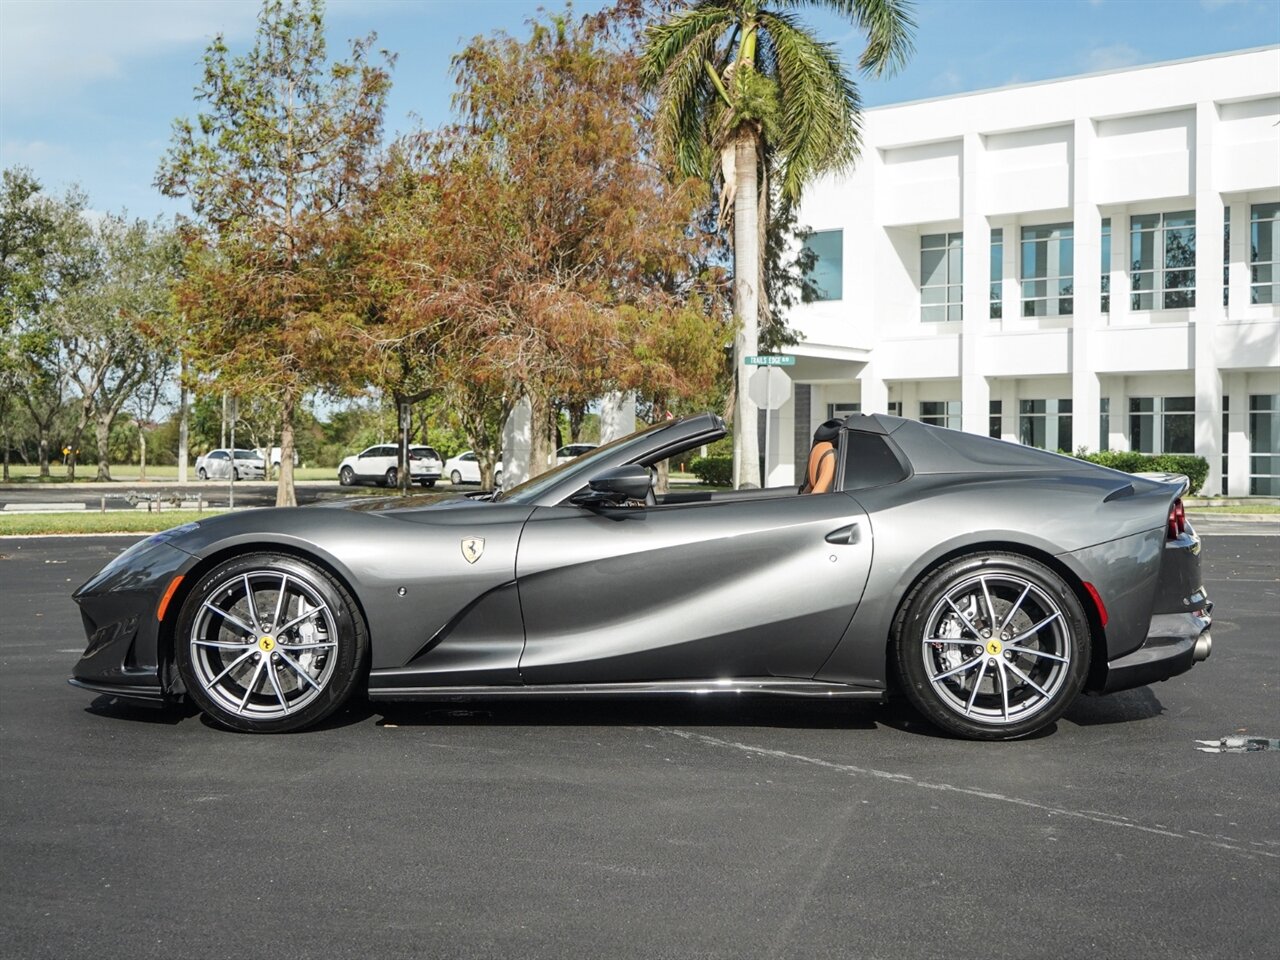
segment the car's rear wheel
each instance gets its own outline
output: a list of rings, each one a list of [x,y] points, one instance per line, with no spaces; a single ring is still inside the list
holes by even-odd
[[[494,484],[496,489],[502,489],[502,471],[495,471],[494,480]]]
[[[462,481],[462,477],[459,471],[456,469],[451,472],[450,478],[452,485],[459,485]]]
[[[384,486],[388,488],[392,488],[396,486],[398,482],[398,472],[397,468],[393,467],[387,470],[384,479]]]
[[[425,479],[420,482],[423,487],[429,488],[433,488],[436,483],[436,479]]]
[[[198,474],[198,478],[202,481],[208,480],[208,474],[205,468],[201,467],[197,472]]]
[[[342,486],[349,486],[353,484],[354,480],[354,474],[352,468],[348,466],[343,466],[339,472],[339,481]]]
[[[914,589],[894,624],[896,662],[908,699],[929,721],[946,730],[972,739],[1001,740],[1025,736],[1054,722],[1078,694],[1088,673],[1090,654],[1089,625],[1079,600],[1069,585],[1046,565],[1019,555],[992,552],[965,556],[942,566]]]
[[[286,732],[312,725],[339,708],[353,693],[365,663],[368,640],[366,626],[346,588],[329,573],[302,559],[284,554],[257,553],[231,559],[202,576],[183,604],[176,630],[176,661],[185,687],[198,706],[215,721],[233,729],[255,732]]]

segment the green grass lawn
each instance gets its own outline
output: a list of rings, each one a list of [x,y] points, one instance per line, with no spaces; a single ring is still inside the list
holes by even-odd
[[[192,510],[167,510],[162,512],[126,511],[71,513],[0,514],[0,536],[66,534],[124,533],[154,533],[185,523],[205,518],[223,511],[206,510],[202,514]]]
[[[1186,508],[1186,512],[1193,518],[1197,515],[1259,514],[1280,515],[1280,505],[1270,504],[1246,504],[1240,505],[1191,506]]]
[[[66,468],[59,463],[50,464],[50,478],[40,479],[38,465],[10,464],[11,482],[54,483],[67,482]],[[296,480],[324,480],[337,481],[337,467],[296,467],[294,473]],[[139,483],[139,466],[135,464],[112,464],[110,470],[113,482]],[[160,466],[148,465],[146,472],[147,481],[176,481],[178,469],[176,465]],[[77,466],[76,481],[81,482],[96,480],[97,466],[81,464]],[[198,480],[194,467],[188,470],[188,480],[194,482]]]

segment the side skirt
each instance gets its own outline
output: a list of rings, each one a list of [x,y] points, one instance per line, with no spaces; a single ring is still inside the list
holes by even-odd
[[[694,681],[690,680],[617,683],[517,685],[390,687],[369,687],[368,697],[373,700],[413,700],[456,701],[493,698],[560,699],[645,697],[668,695],[710,696],[732,694],[768,695],[793,697],[884,701],[887,691],[821,681],[758,679]]]

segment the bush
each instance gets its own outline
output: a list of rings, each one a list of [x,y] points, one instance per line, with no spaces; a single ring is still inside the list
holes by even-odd
[[[1103,451],[1090,454],[1076,454],[1082,459],[1107,467],[1128,473],[1151,472],[1167,472],[1187,475],[1190,481],[1190,492],[1194,493],[1203,487],[1209,470],[1208,461],[1203,457],[1187,454],[1174,454],[1152,455],[1126,451]]]
[[[691,472],[695,474],[703,485],[714,486],[730,486],[732,482],[732,456],[707,456],[693,459],[690,465]]]

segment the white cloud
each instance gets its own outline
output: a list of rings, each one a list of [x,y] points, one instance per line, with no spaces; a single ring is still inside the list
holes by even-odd
[[[5,0],[0,3],[0,104],[36,112],[94,82],[121,77],[131,62],[189,47],[196,53],[219,31],[231,39],[252,34],[259,6],[256,0],[35,0]]]
[[[38,139],[30,140],[11,140],[0,141],[0,167],[8,168],[17,164],[40,170],[51,161],[64,159],[70,156],[70,152],[65,145]]]
[[[1083,59],[1083,66],[1088,71],[1101,71],[1121,68],[1142,62],[1145,58],[1140,52],[1126,43],[1120,42],[1094,48],[1086,53]]]

